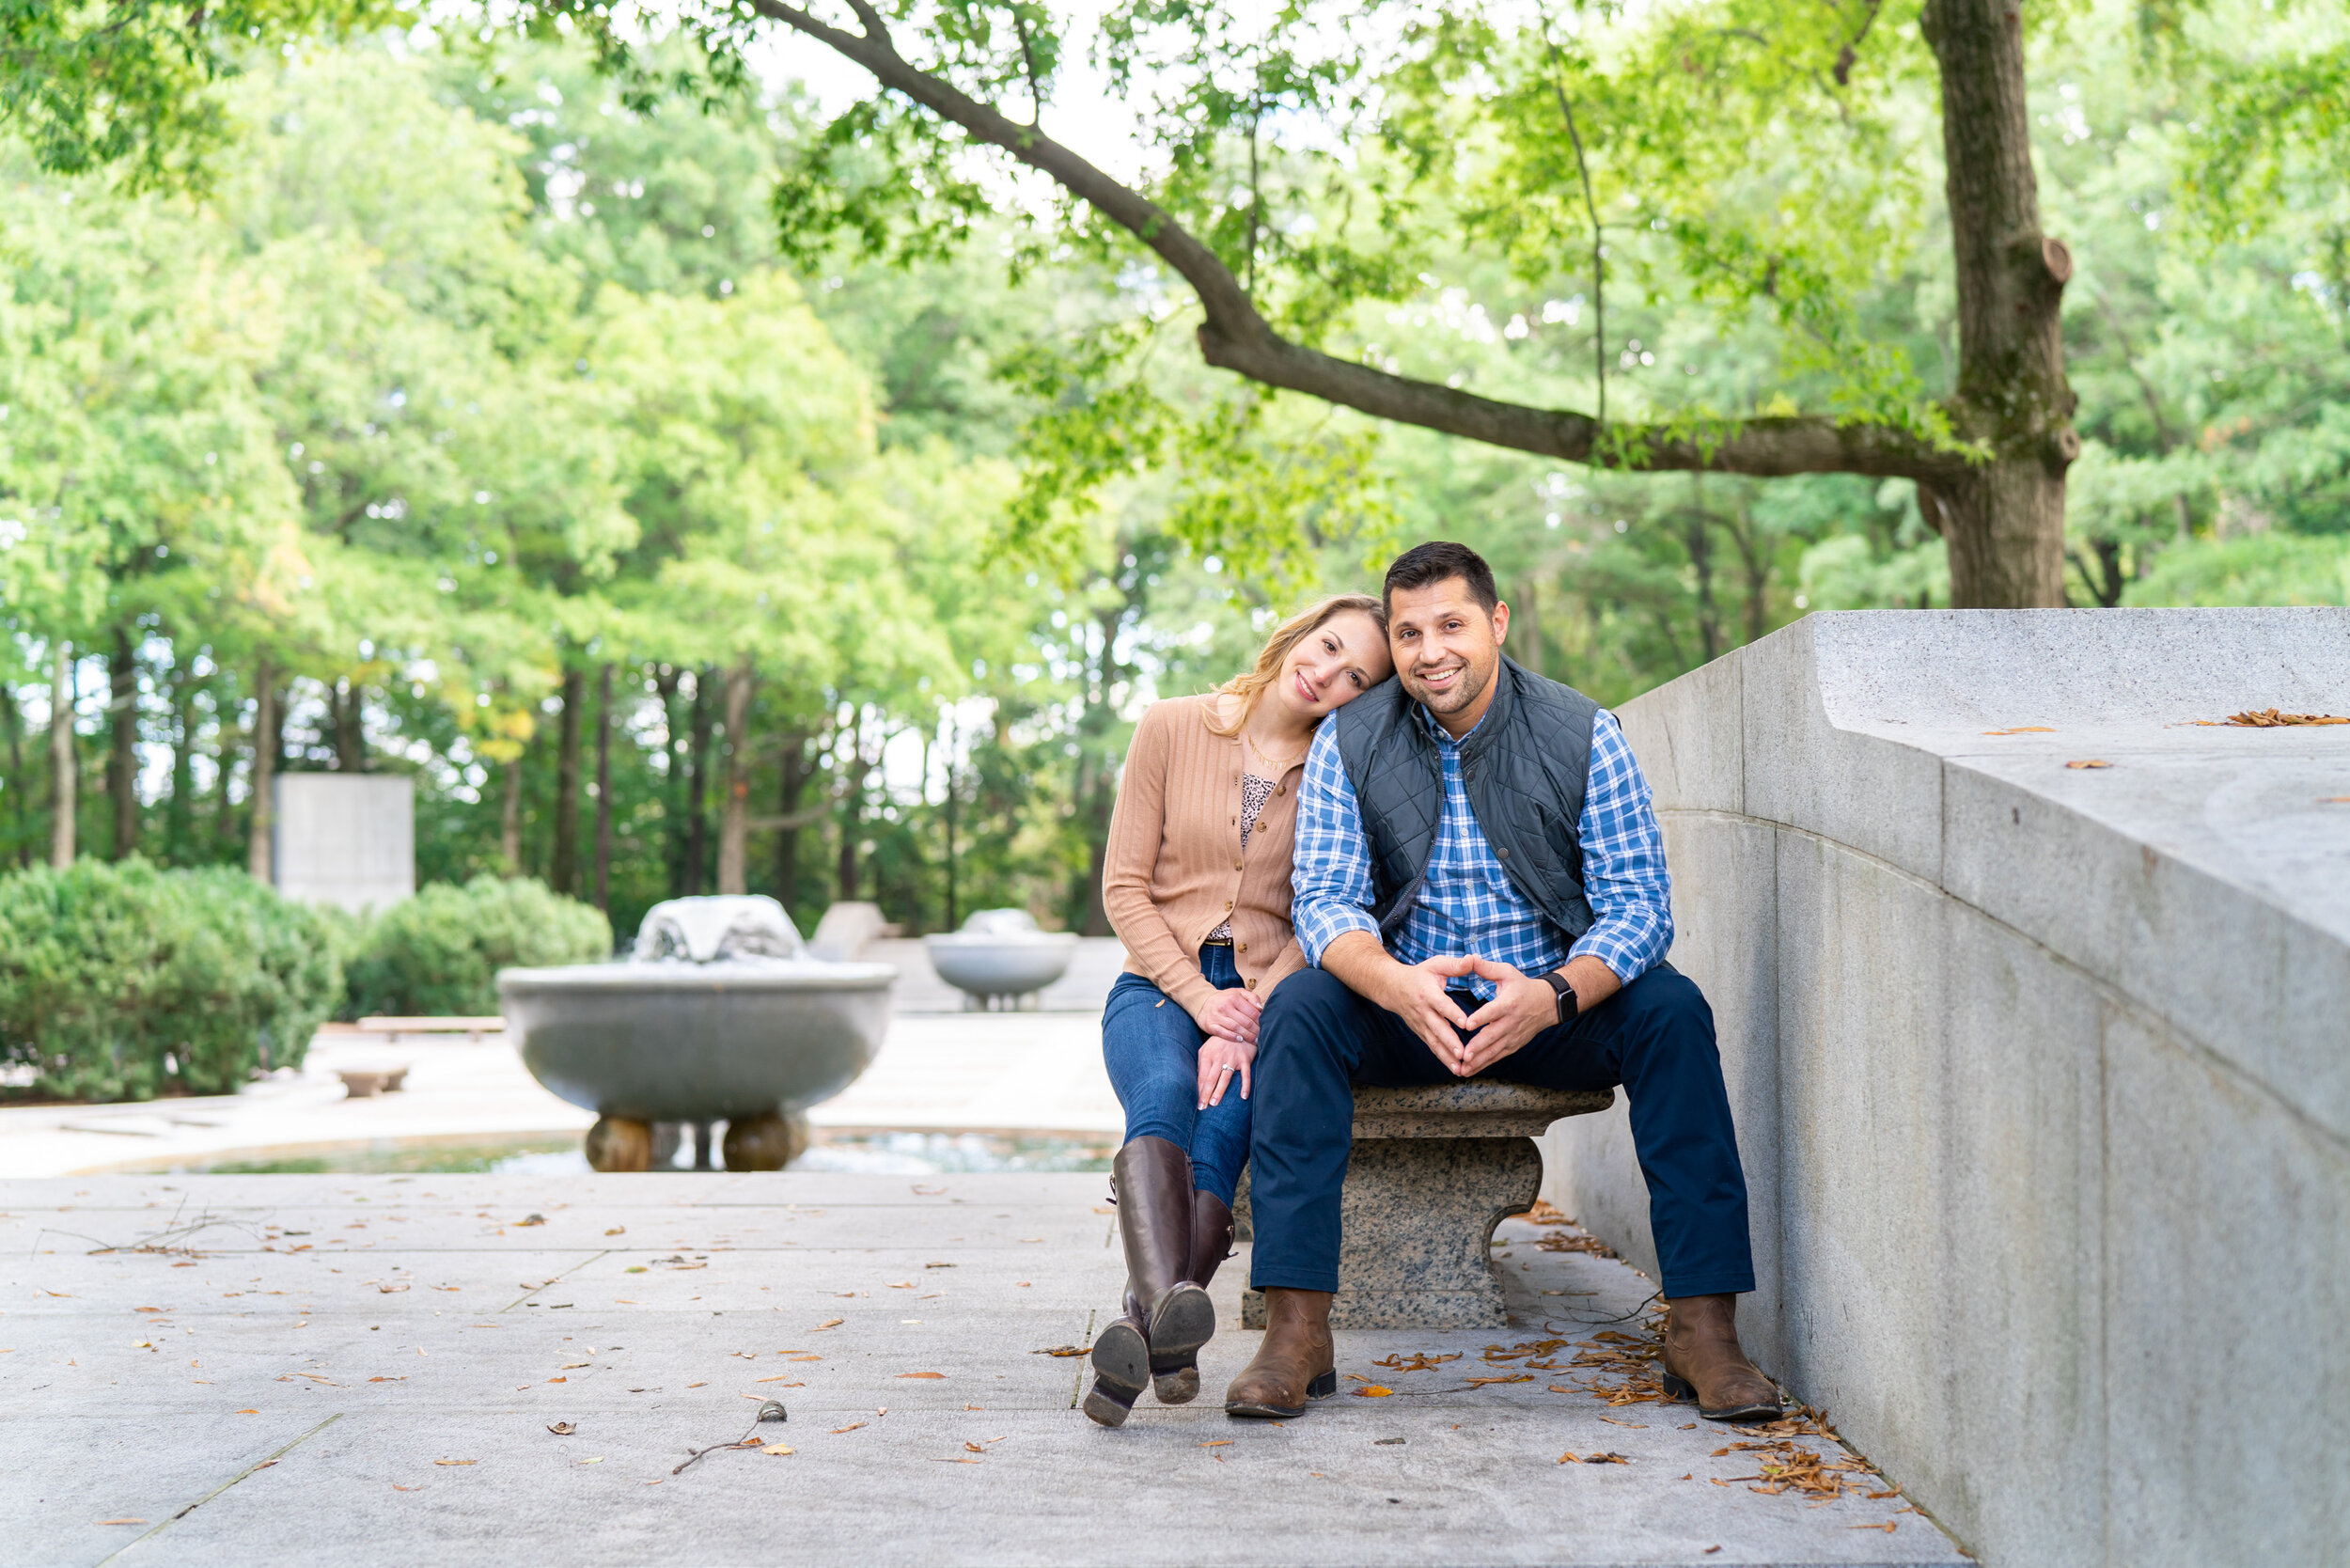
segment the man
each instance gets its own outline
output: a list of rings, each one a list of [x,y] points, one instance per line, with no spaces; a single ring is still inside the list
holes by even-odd
[[[1530,673],[1501,655],[1509,619],[1486,563],[1465,545],[1431,541],[1408,551],[1391,565],[1384,585],[1396,677],[1331,715],[1311,743],[1298,801],[1292,921],[1310,967],[1282,982],[1261,1012],[1252,1147],[1253,1285],[1265,1293],[1268,1326],[1257,1356],[1228,1390],[1229,1415],[1289,1419],[1336,1388],[1330,1325],[1355,1083],[1398,1087],[1480,1075],[1573,1090],[1624,1087],[1669,1309],[1664,1384],[1715,1419],[1776,1419],[1778,1393],[1740,1350],[1733,1321],[1735,1294],[1753,1290],[1746,1192],[1708,1006],[1695,985],[1662,962],[1672,933],[1663,844],[1647,787],[1613,717],[1579,692]]]

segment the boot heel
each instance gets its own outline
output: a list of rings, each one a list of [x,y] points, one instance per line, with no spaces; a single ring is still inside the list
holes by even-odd
[[[1693,1386],[1678,1376],[1668,1372],[1660,1372],[1660,1387],[1669,1398],[1695,1403],[1696,1391]]]
[[[1319,1374],[1310,1381],[1308,1387],[1308,1398],[1316,1400],[1331,1397],[1337,1392],[1338,1381],[1336,1372],[1332,1370]]]

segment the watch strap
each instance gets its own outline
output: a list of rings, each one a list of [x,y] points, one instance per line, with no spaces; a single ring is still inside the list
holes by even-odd
[[[1543,978],[1552,988],[1556,996],[1559,1022],[1562,1024],[1579,1015],[1579,999],[1561,970],[1545,974]]]

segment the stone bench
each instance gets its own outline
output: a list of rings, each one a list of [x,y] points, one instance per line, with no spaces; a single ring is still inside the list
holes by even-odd
[[[1607,1110],[1614,1094],[1544,1090],[1491,1079],[1396,1089],[1356,1087],[1353,1147],[1343,1199],[1340,1285],[1331,1318],[1334,1327],[1357,1328],[1499,1326],[1507,1321],[1503,1295],[1489,1261],[1490,1239],[1501,1218],[1530,1209],[1539,1194],[1543,1166],[1536,1138],[1559,1119]],[[1235,1215],[1240,1237],[1251,1237],[1248,1176],[1244,1172]],[[1244,1294],[1243,1325],[1263,1326],[1263,1297],[1252,1289]]]

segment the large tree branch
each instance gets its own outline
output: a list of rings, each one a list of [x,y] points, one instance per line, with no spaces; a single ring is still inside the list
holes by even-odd
[[[883,85],[1043,174],[1138,239],[1189,284],[1204,310],[1198,343],[1207,363],[1270,386],[1294,391],[1389,420],[1569,462],[1644,471],[1720,471],[1767,478],[1817,472],[1921,479],[1952,478],[1968,467],[1965,458],[1895,427],[1810,416],[1706,421],[1700,427],[1605,425],[1585,414],[1506,402],[1338,358],[1283,338],[1255,308],[1243,284],[1212,249],[1154,203],[1031,126],[1019,124],[900,55],[869,3],[848,0],[867,29],[862,35],[835,27],[786,0],[749,0],[756,11],[825,45],[869,71]]]

